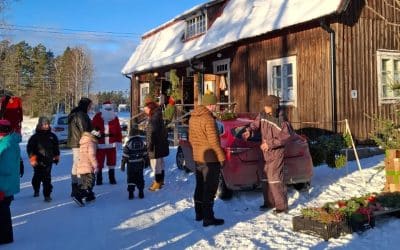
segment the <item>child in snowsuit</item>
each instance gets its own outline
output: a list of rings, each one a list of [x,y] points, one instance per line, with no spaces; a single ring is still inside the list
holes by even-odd
[[[253,131],[260,130],[262,137],[262,143],[260,147],[263,153],[265,161],[264,171],[267,177],[267,184],[264,191],[264,204],[259,208],[262,210],[266,210],[270,208],[275,208],[274,213],[286,213],[288,210],[287,190],[284,181],[284,174],[283,170],[284,164],[284,159],[285,145],[290,137],[292,132],[291,126],[286,120],[281,112],[279,112],[279,97],[271,95],[263,99],[264,111],[260,113],[254,121],[243,135],[244,139],[248,139]]]
[[[125,171],[126,167],[128,189],[127,187],[128,197],[131,201],[134,197],[135,186],[139,191],[139,197],[140,199],[144,198],[144,181],[143,170],[145,166],[146,162],[147,152],[147,147],[143,139],[137,135],[131,136],[123,149],[123,154],[121,162],[121,171]]]
[[[84,206],[83,199],[87,202],[94,201],[96,197],[93,191],[93,187],[95,182],[95,174],[98,169],[98,163],[96,157],[97,145],[100,134],[98,131],[94,130],[90,133],[84,132],[80,140],[79,155],[79,160],[77,166],[77,174],[80,181],[79,190],[73,197],[74,201],[80,206]]]
[[[50,125],[50,120],[46,117],[40,117],[36,129],[36,133],[32,135],[28,142],[27,147],[27,151],[30,161],[30,162],[34,169],[34,174],[32,180],[32,184],[34,191],[34,197],[38,197],[41,183],[43,183],[43,190],[44,200],[49,203],[52,199],[50,195],[52,191],[53,187],[51,183],[51,172],[53,163],[58,164],[60,155],[58,140],[57,136],[51,132]]]

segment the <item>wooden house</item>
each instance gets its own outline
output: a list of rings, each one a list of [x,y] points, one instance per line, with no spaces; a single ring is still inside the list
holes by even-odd
[[[391,90],[390,83],[400,79],[400,56],[399,29],[390,25],[368,8],[364,0],[216,0],[195,7],[143,35],[141,42],[121,72],[131,79],[132,114],[139,112],[139,108],[152,85],[157,85],[165,93],[169,87],[169,71],[176,68],[180,81],[184,104],[197,104],[206,90],[216,91],[221,103],[236,103],[235,112],[257,112],[261,109],[259,101],[263,95],[273,94],[281,96],[281,104],[287,107],[290,120],[296,125],[303,126],[308,124],[332,131],[342,131],[341,120],[348,119],[352,132],[358,140],[366,140],[373,127],[373,121],[366,116],[375,114],[387,117],[393,117],[394,103],[400,99],[400,92]],[[381,0],[369,0],[368,4],[392,22],[400,22],[400,15]]]

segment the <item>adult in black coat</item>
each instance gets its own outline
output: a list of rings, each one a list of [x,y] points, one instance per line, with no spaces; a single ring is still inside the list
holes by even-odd
[[[72,148],[73,156],[73,162],[71,174],[72,188],[71,197],[78,191],[78,189],[77,165],[79,161],[79,142],[83,133],[86,132],[91,132],[92,128],[91,121],[88,115],[88,111],[91,109],[92,101],[88,98],[83,97],[79,102],[78,106],[72,110],[68,117],[68,145]]]
[[[52,163],[58,164],[60,153],[59,147],[58,140],[57,136],[51,132],[50,125],[50,120],[45,117],[40,117],[36,130],[36,133],[30,137],[27,146],[27,151],[30,161],[30,162],[34,169],[34,174],[32,180],[32,184],[34,191],[34,197],[38,197],[41,183],[43,183],[43,193],[46,202],[52,201],[50,195],[52,191],[51,176]]]
[[[164,170],[165,166],[164,160],[163,158],[169,155],[168,133],[163,120],[162,111],[160,107],[154,102],[150,102],[146,104],[144,110],[149,118],[146,130],[146,135],[148,150],[148,155],[150,159],[150,164],[152,168],[155,173],[155,179],[149,190],[154,191],[161,189],[164,184],[165,172]]]

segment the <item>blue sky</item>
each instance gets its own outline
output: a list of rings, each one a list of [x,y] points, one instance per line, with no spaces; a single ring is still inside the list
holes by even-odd
[[[3,14],[7,25],[26,26],[93,31],[124,33],[133,33],[133,35],[123,36],[119,35],[105,36],[92,36],[82,33],[70,35],[55,33],[24,31],[9,31],[0,35],[0,39],[9,39],[14,42],[25,40],[33,46],[41,42],[56,54],[62,53],[66,46],[83,46],[91,53],[95,67],[94,91],[117,90],[127,90],[130,82],[120,74],[122,67],[134,50],[140,39],[141,34],[167,21],[197,4],[207,2],[207,0],[15,0]],[[67,33],[64,29],[60,33]]]

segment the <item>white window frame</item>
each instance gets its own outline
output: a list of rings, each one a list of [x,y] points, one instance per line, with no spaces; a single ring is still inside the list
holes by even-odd
[[[185,34],[185,40],[187,40],[202,34],[206,33],[208,28],[208,20],[207,13],[205,10],[204,12],[200,12],[193,16],[190,16],[192,17],[186,19]],[[194,29],[194,31],[192,35],[189,31],[190,24],[193,23]],[[199,26],[199,25],[204,22],[204,26],[201,30]],[[201,22],[198,20],[201,16],[203,19]]]
[[[148,82],[144,82],[146,83],[140,83],[140,106],[143,107],[145,103],[144,102],[146,97],[149,93],[150,89],[150,83]],[[147,94],[143,95],[143,90],[147,88],[148,90]]]
[[[293,106],[297,107],[297,90],[298,86],[297,81],[297,56],[289,56],[291,57],[286,57],[267,61],[268,87],[268,95],[274,95],[274,89],[273,84],[274,80],[273,71],[273,67],[277,66],[281,66],[282,71],[281,72],[281,89],[283,96],[283,98],[281,98],[281,105],[288,106]],[[293,83],[293,100],[287,100],[288,93],[287,86],[287,81],[284,81],[283,69],[283,65],[285,65],[286,64],[292,64],[292,75],[291,75]]]
[[[230,59],[228,58],[229,59],[224,59],[216,61],[213,62],[213,70],[214,74],[222,74],[229,73],[230,71]],[[226,69],[220,70],[219,67],[226,67]]]
[[[396,61],[400,61],[400,51],[382,50],[378,50],[377,53],[377,68],[378,84],[378,88],[379,104],[388,104],[398,102],[400,99],[400,95],[396,97],[384,97],[383,95],[382,68],[382,60],[390,60],[389,64],[392,68],[391,67],[391,71],[387,71],[391,79],[395,79],[394,63],[393,63],[396,59]],[[400,74],[400,72],[397,73]]]
[[[226,81],[228,93],[228,102],[231,103],[231,87],[230,80],[231,76],[230,63],[231,62],[230,58],[228,58],[219,60],[213,62],[213,73],[217,75],[217,74],[221,75],[222,74],[226,74]],[[220,70],[220,67],[223,67],[227,69]]]

